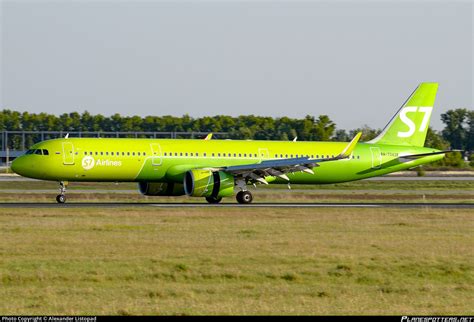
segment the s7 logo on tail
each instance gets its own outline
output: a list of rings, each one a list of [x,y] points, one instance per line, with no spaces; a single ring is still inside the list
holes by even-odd
[[[413,113],[420,112],[424,113],[418,132],[423,132],[426,130],[429,120],[431,114],[432,108],[431,106],[423,106],[419,107],[413,106],[407,106],[402,109],[399,116],[401,121],[409,127],[408,131],[404,132],[398,132],[397,135],[399,137],[411,137],[415,133],[416,127],[415,123],[407,115],[407,113]]]

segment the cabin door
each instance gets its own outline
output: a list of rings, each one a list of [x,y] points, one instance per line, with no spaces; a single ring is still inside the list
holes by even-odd
[[[372,168],[375,169],[379,169],[381,166],[382,162],[382,158],[380,150],[380,148],[376,147],[371,147],[370,150],[371,150],[372,160]]]
[[[74,165],[74,148],[72,143],[70,142],[64,142],[62,143],[63,153],[63,164],[66,165]]]
[[[160,166],[162,163],[162,153],[160,144],[156,143],[152,143],[151,145],[152,155],[152,165],[155,166]]]

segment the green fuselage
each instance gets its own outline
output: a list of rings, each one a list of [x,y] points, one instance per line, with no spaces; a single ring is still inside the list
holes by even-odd
[[[235,165],[255,164],[265,160],[290,158],[308,156],[315,159],[323,159],[338,155],[348,143],[342,142],[296,142],[274,141],[208,140],[147,139],[70,138],[44,141],[31,147],[31,154],[21,156],[15,160],[12,166],[13,170],[20,175],[38,179],[60,181],[103,181],[126,182],[169,182],[182,183],[185,173],[190,169],[217,168]],[[349,159],[321,162],[314,170],[314,174],[299,172],[288,175],[291,183],[308,184],[334,183],[357,180],[386,174],[442,159],[444,154],[426,156],[413,160],[402,159],[404,155],[410,155],[437,152],[437,150],[430,148],[376,144],[358,143]],[[271,177],[266,181],[276,183],[284,183],[288,181]]]

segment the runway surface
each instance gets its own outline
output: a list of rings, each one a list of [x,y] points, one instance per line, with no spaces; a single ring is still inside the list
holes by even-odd
[[[467,204],[445,203],[255,203],[247,205],[243,205],[231,203],[225,203],[214,205],[203,203],[111,203],[67,203],[63,204],[51,203],[0,203],[0,209],[3,208],[133,208],[137,207],[176,208],[238,208],[242,209],[249,208],[439,208],[462,209],[474,209],[474,203]]]

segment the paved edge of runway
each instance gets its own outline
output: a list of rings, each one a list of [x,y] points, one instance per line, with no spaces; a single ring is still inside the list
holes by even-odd
[[[111,203],[71,203],[62,204],[52,203],[0,203],[0,208],[56,208],[60,209],[69,208],[124,208],[143,207],[170,208],[237,208],[241,209],[250,208],[439,208],[474,209],[474,203],[463,204],[449,203],[256,203],[245,205],[226,203],[214,205],[203,203]]]

